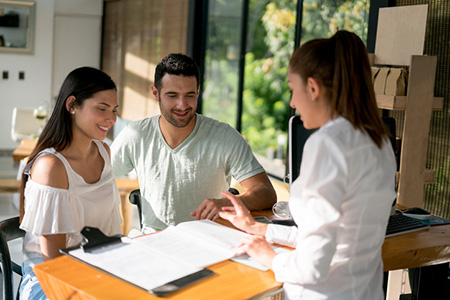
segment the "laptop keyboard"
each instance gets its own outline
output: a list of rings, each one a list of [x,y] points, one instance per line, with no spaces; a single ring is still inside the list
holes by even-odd
[[[430,226],[422,222],[410,217],[404,216],[403,214],[396,212],[395,214],[390,216],[386,232],[386,237],[389,237],[397,235],[411,232],[426,229],[430,227]]]

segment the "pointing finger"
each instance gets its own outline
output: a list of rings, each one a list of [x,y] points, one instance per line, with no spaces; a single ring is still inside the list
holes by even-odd
[[[230,200],[237,214],[243,214],[248,211],[247,209],[241,201],[229,192],[223,192],[220,194]]]

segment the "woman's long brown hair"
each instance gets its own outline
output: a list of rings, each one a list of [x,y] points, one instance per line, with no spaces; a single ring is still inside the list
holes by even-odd
[[[356,128],[368,134],[376,145],[381,148],[384,141],[389,134],[379,115],[372,82],[371,71],[367,51],[365,45],[357,35],[347,31],[341,30],[329,39],[318,39],[307,42],[295,51],[291,57],[289,65],[290,71],[299,75],[305,83],[310,76],[315,79],[325,88],[326,94],[334,113],[347,119]]]
[[[73,138],[72,129],[72,119],[69,112],[66,107],[66,101],[68,97],[73,96],[75,97],[74,105],[82,106],[85,100],[90,98],[96,93],[105,90],[116,89],[116,86],[109,75],[100,70],[89,67],[82,67],[74,70],[68,74],[62,85],[53,110],[48,122],[40,135],[36,146],[28,158],[27,166],[32,163],[35,158],[42,150],[53,147],[58,152],[63,150],[70,146]],[[20,189],[20,219],[21,221],[25,213],[24,206],[25,199],[24,192],[28,176],[23,172]]]

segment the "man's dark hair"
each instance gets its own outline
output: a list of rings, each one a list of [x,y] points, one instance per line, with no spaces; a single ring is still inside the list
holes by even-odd
[[[180,75],[189,77],[191,76],[195,76],[197,81],[197,88],[199,85],[199,81],[200,73],[199,69],[197,65],[193,59],[183,54],[179,53],[172,53],[167,56],[160,61],[157,66],[155,72],[154,83],[158,91],[160,91],[162,87],[162,79],[165,74],[176,75]]]

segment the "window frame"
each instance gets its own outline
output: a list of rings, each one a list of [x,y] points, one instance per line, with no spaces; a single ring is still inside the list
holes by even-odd
[[[209,0],[190,0],[189,5],[188,20],[189,18],[187,45],[187,55],[191,56],[199,66],[201,74],[200,79],[200,92],[198,100],[197,112],[201,114],[203,106],[203,100],[202,95],[204,79],[203,75],[205,70],[205,60],[207,43]],[[243,21],[241,27],[241,34],[239,54],[237,101],[236,124],[231,124],[237,131],[242,132],[243,97],[245,76],[244,74],[249,12],[249,4],[250,0],[242,0],[242,15]],[[379,7],[390,7],[395,6],[394,0],[370,0],[370,4],[368,26],[367,47],[369,54],[374,52]],[[302,35],[303,8],[304,0],[298,0],[296,8],[296,19],[294,49],[299,47]],[[289,112],[289,118],[295,114],[295,111],[291,108]],[[285,165],[287,165],[288,151],[289,147],[287,145]],[[269,173],[269,175],[280,180],[285,180],[277,176]],[[288,172],[287,167],[285,169],[285,177]]]

